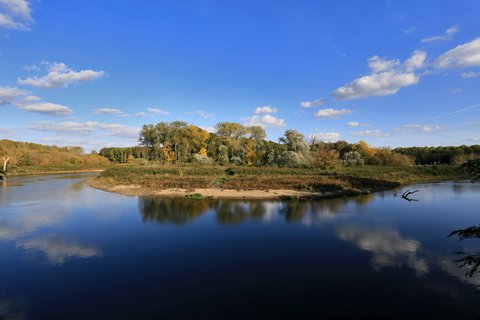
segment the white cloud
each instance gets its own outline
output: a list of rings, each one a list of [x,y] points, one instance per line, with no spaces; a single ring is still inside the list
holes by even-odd
[[[383,71],[390,70],[398,66],[400,66],[400,62],[398,59],[392,60],[388,60],[381,58],[377,55],[375,55],[368,59],[368,64],[372,72],[375,73],[381,72]]]
[[[19,89],[15,87],[1,87],[0,85],[0,105],[4,105],[13,103],[16,99],[20,98],[28,94],[28,92],[24,90]]]
[[[170,113],[170,112],[162,110],[155,108],[147,108],[147,111],[154,114],[167,115],[171,114]]]
[[[54,116],[63,116],[72,114],[74,112],[68,107],[63,105],[51,103],[43,102],[37,102],[39,103],[23,104],[19,104],[17,107],[27,112],[43,114]]]
[[[347,122],[347,126],[350,127],[358,127],[362,126],[367,127],[371,125],[367,123],[355,122],[357,121],[353,121],[351,122]]]
[[[124,113],[121,110],[113,108],[98,108],[100,109],[95,109],[94,113],[97,114],[115,115],[120,115]]]
[[[125,138],[137,139],[139,135],[140,129],[140,128],[126,126],[121,124],[114,124],[100,123],[99,122],[98,127],[104,130],[108,131],[108,135],[113,136]]]
[[[33,19],[31,15],[31,5],[29,1],[25,0],[0,0],[0,28],[10,29],[15,30],[29,30],[30,26],[33,22]]]
[[[31,72],[36,71],[40,71],[40,68],[38,66],[34,65],[27,65],[22,68],[25,70]]]
[[[439,36],[434,36],[422,39],[421,40],[422,43],[437,41],[442,40],[450,40],[452,39],[454,34],[458,32],[458,28],[456,27],[451,27],[447,29],[443,35]]]
[[[337,118],[343,115],[347,115],[353,113],[353,111],[352,110],[344,109],[336,110],[338,109],[329,108],[325,108],[327,109],[321,109],[316,112],[315,115],[316,118]]]
[[[478,77],[480,76],[480,72],[470,71],[466,71],[468,72],[463,72],[460,74],[462,78],[473,78]]]
[[[305,108],[304,109],[310,108],[314,106],[321,106],[325,104],[326,104],[327,100],[325,99],[315,99],[317,100],[309,101],[302,101],[300,104],[301,108]]]
[[[348,84],[337,89],[332,93],[333,97],[338,100],[349,100],[373,96],[382,96],[396,94],[401,88],[418,83],[420,77],[414,71],[425,66],[426,53],[421,51],[416,50],[409,59],[402,64],[397,60],[388,60],[375,56],[369,59],[369,66],[371,70],[370,74],[356,79]]]
[[[427,133],[439,130],[442,128],[439,126],[431,125],[427,124],[421,125],[423,124],[408,124],[398,127],[394,128],[395,131],[403,131],[413,133]]]
[[[388,137],[389,135],[388,133],[384,133],[380,130],[376,129],[372,130],[370,130],[358,131],[350,132],[350,134],[354,136],[373,137]]]
[[[254,115],[250,117],[243,119],[245,124],[251,126],[256,125],[264,127],[282,127],[286,126],[285,121],[284,119],[280,119],[272,115],[268,114],[262,116],[258,115]]]
[[[94,132],[98,124],[97,122],[88,121],[86,122],[77,122],[67,121],[62,123],[44,122],[35,122],[29,125],[28,128],[38,131],[47,132],[67,133],[74,134],[88,134]]]
[[[52,103],[46,102],[42,102],[40,98],[36,96],[32,95],[28,91],[19,89],[15,87],[0,87],[0,105],[11,104],[20,109],[28,112],[35,113],[44,114],[54,116],[63,116],[68,115],[74,113],[69,107],[59,104]]]
[[[197,111],[190,112],[188,113],[192,113],[197,115],[201,117],[201,118],[208,119],[213,118],[214,115],[206,112],[202,110],[195,110]]]
[[[142,111],[143,112],[139,112],[135,114],[140,117],[145,117],[148,115],[146,113]]]
[[[339,140],[340,138],[340,133],[334,132],[322,132],[320,133],[316,133],[311,135],[310,138],[313,140],[327,142],[334,142]]]
[[[268,106],[261,106],[263,107],[258,107],[254,110],[254,114],[265,114],[276,113],[278,110],[276,108]]]
[[[65,63],[51,63],[45,62],[48,74],[42,77],[34,77],[23,79],[18,79],[18,83],[22,85],[28,85],[40,88],[51,88],[66,87],[71,84],[79,83],[94,80],[102,77],[107,74],[103,71],[86,70],[76,71],[72,70]]]
[[[453,68],[460,68],[469,67],[480,66],[480,38],[477,39],[462,45],[456,47],[439,56],[434,65],[438,68],[442,69]]]
[[[62,133],[67,134],[90,134],[97,130],[103,130],[107,132],[109,136],[113,136],[134,139],[138,138],[140,128],[131,127],[120,124],[112,124],[92,121],[82,122],[77,122],[68,121],[59,123],[49,122],[36,122],[29,125],[29,128],[37,131]]]
[[[425,66],[425,62],[427,55],[425,52],[416,50],[417,51],[414,51],[411,57],[407,59],[404,63],[405,70],[408,72],[412,72],[417,69],[423,68]]]

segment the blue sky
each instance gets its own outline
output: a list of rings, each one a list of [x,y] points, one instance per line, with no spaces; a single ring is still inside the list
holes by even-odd
[[[0,0],[0,108],[2,115],[0,138],[60,145],[81,145],[88,150],[109,146],[136,145],[138,130],[143,124],[163,121],[184,120],[210,130],[216,122],[229,121],[265,126],[269,139],[276,140],[287,128],[296,128],[307,136],[326,141],[345,140],[353,142],[362,139],[375,146],[480,144],[480,1],[471,1],[220,1],[207,0],[193,1],[105,1],[82,0],[54,1]]]

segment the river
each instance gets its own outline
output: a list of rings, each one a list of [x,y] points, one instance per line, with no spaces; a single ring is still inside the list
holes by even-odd
[[[92,173],[10,178],[0,189],[0,319],[272,319],[325,318],[474,319],[480,316],[480,276],[467,265],[461,268],[461,257],[480,255],[480,238],[460,240],[455,236],[447,237],[452,231],[480,224],[480,185],[466,182],[450,182],[409,186],[420,191],[413,195],[418,201],[406,201],[397,195],[406,188],[356,197],[306,201],[226,201],[129,197],[89,188],[86,183]]]

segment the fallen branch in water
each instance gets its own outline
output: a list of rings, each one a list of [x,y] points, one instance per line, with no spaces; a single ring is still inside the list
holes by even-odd
[[[400,196],[404,199],[410,202],[413,201],[418,201],[420,200],[416,199],[409,198],[409,196],[419,191],[420,190],[409,191],[411,190],[407,190]]]

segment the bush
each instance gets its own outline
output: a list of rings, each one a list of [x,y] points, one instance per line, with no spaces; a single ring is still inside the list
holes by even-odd
[[[232,156],[230,159],[230,162],[236,165],[242,165],[243,163],[242,159],[241,158],[236,156]]]
[[[192,158],[192,162],[194,163],[203,164],[212,164],[212,159],[205,155],[195,154],[194,154]]]
[[[334,150],[327,150],[325,147],[321,147],[315,152],[314,157],[314,167],[315,167],[323,169],[333,168],[337,167],[340,163],[340,156],[338,151]]]
[[[364,161],[360,153],[356,151],[350,151],[346,153],[345,152],[342,163],[343,165],[348,167],[353,166],[362,166],[364,165]]]

